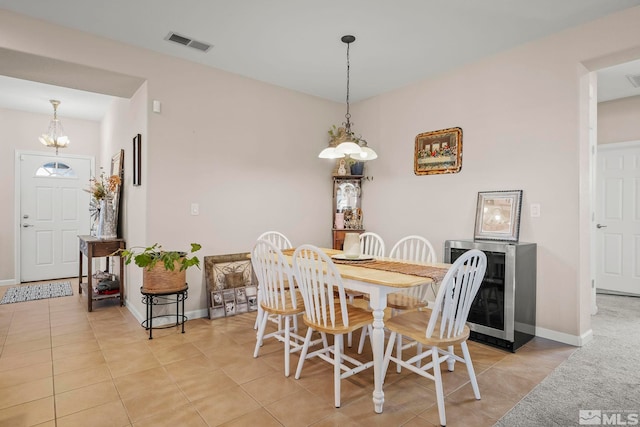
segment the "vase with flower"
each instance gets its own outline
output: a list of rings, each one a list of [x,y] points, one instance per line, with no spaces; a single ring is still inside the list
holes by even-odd
[[[96,237],[104,239],[117,238],[117,204],[115,200],[121,183],[120,177],[116,175],[106,176],[103,171],[99,177],[90,178],[90,188],[84,191],[90,192],[98,207],[98,224],[96,232]]]

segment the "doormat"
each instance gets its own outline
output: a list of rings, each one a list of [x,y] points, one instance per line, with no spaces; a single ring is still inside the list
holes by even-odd
[[[70,282],[58,282],[60,283],[55,283],[31,285],[13,287],[8,289],[0,302],[0,304],[6,304],[58,297],[69,296],[73,295],[72,288]]]

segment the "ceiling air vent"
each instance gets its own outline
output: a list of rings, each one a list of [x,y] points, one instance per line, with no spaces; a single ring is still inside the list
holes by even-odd
[[[640,74],[635,74],[637,75],[626,75],[627,78],[635,88],[640,88]]]
[[[165,40],[171,41],[182,45],[190,47],[203,52],[206,52],[213,46],[208,43],[197,41],[170,31],[165,38]]]

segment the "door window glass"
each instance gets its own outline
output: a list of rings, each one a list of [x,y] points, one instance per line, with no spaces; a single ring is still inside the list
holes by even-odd
[[[73,178],[77,177],[75,171],[65,163],[57,162],[50,162],[43,165],[38,168],[35,175],[42,177],[62,177]]]

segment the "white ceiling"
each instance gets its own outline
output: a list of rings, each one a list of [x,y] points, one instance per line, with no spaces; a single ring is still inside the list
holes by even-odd
[[[178,1],[156,0],[29,0],[0,0],[0,8],[228,71],[327,99],[344,102],[346,93],[346,45],[339,40],[342,35],[353,34],[358,39],[350,46],[351,72],[350,98],[354,102],[398,88],[565,29],[629,7],[640,5],[640,0],[479,0],[327,0],[311,2],[296,0],[200,0]],[[110,97],[2,77],[0,81],[0,107],[51,113],[50,98],[60,99],[59,115],[97,120],[101,117],[100,106],[108,105]],[[616,67],[599,72],[599,101],[640,94],[640,89],[632,87],[625,74],[640,74],[640,59],[621,68]],[[171,31],[214,46],[206,53],[167,41],[165,37]]]
[[[640,87],[634,87],[626,76],[640,76],[640,60],[633,61],[600,70],[597,72],[598,92],[598,102],[608,101],[631,96],[636,96],[640,95]]]
[[[52,115],[53,108],[49,100],[54,99],[62,101],[57,110],[60,118],[69,117],[88,120],[98,121],[102,119],[113,98],[112,96],[105,95],[57,86],[13,78],[0,75],[0,108],[10,109]]]

